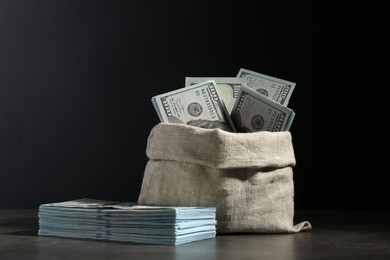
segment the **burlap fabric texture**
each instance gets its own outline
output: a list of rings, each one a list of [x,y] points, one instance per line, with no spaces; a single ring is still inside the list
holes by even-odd
[[[159,123],[151,131],[147,141],[146,154],[149,160],[146,165],[139,197],[137,203],[171,206],[209,206],[217,208],[217,233],[293,233],[311,229],[310,222],[304,221],[294,225],[294,196],[293,167],[296,162],[292,142],[291,133],[287,131],[281,132],[232,133],[217,129],[207,129],[181,124]]]

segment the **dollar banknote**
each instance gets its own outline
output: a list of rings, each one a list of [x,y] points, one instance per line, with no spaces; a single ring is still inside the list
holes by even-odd
[[[99,240],[125,242],[135,242],[155,244],[169,244],[176,245],[215,237],[216,233],[216,207],[178,207],[143,205],[129,201],[119,202],[85,198],[75,200],[41,204],[38,211],[39,223],[38,235],[42,236]]]
[[[296,85],[296,83],[266,75],[256,72],[247,69],[241,68],[236,76],[239,78],[244,78],[246,81],[246,85],[273,100],[281,104],[282,105],[287,107],[288,103]]]
[[[268,131],[272,132],[283,131],[288,131],[293,121],[295,114],[293,110],[282,105],[266,97],[253,89],[246,86],[242,86],[239,93],[231,115],[232,120],[238,132],[247,132]]]
[[[152,97],[152,102],[161,122],[185,124],[205,128],[219,128],[226,131],[233,132],[237,132],[230,117],[225,104],[218,94],[216,84],[214,80],[209,80],[187,87],[182,88]]]
[[[227,109],[230,115],[241,86],[247,83],[244,78],[231,77],[185,77],[185,85],[186,87],[205,81],[210,80],[214,80],[217,85],[217,90],[222,100],[224,100]]]

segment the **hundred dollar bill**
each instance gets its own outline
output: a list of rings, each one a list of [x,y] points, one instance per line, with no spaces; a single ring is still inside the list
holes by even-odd
[[[185,77],[185,85],[186,87],[202,82],[202,81],[213,80],[217,83],[217,90],[221,98],[225,102],[229,115],[232,110],[237,96],[239,92],[242,85],[246,84],[246,80],[244,78],[230,77]]]
[[[238,132],[247,132],[268,131],[272,132],[283,131],[288,131],[292,123],[295,116],[294,111],[266,97],[253,89],[246,86],[242,86],[237,98],[236,102],[231,115],[232,120]]]
[[[289,100],[296,85],[296,83],[289,81],[269,76],[256,72],[242,68],[241,68],[236,76],[239,78],[245,78],[246,82],[246,85],[254,89],[260,93],[283,105],[287,107]]]
[[[160,121],[170,123],[178,123],[196,126],[204,128],[219,128],[226,131],[237,132],[234,126],[224,103],[221,99],[216,89],[216,84],[214,80],[209,80],[188,87],[182,88],[152,97],[152,103],[160,119]]]

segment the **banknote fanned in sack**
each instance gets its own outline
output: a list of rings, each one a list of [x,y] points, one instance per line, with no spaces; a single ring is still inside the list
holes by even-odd
[[[269,76],[245,69],[241,69],[236,77],[186,77],[185,83],[185,87],[154,96],[151,100],[161,122],[170,123],[177,123],[197,126],[203,128],[219,128],[228,132],[288,131],[295,117],[294,111],[287,107],[290,98],[296,84],[292,82]]]

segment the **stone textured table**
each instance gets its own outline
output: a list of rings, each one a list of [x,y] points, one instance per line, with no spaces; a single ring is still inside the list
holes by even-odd
[[[108,242],[62,238],[37,237],[38,225],[37,209],[0,209],[0,260],[35,259],[69,259],[73,260],[80,259],[86,260],[113,259],[204,259],[308,259],[390,259],[390,211],[296,211],[295,221],[309,220],[314,228],[310,231],[294,234],[243,234],[217,235],[215,238],[176,246]]]

